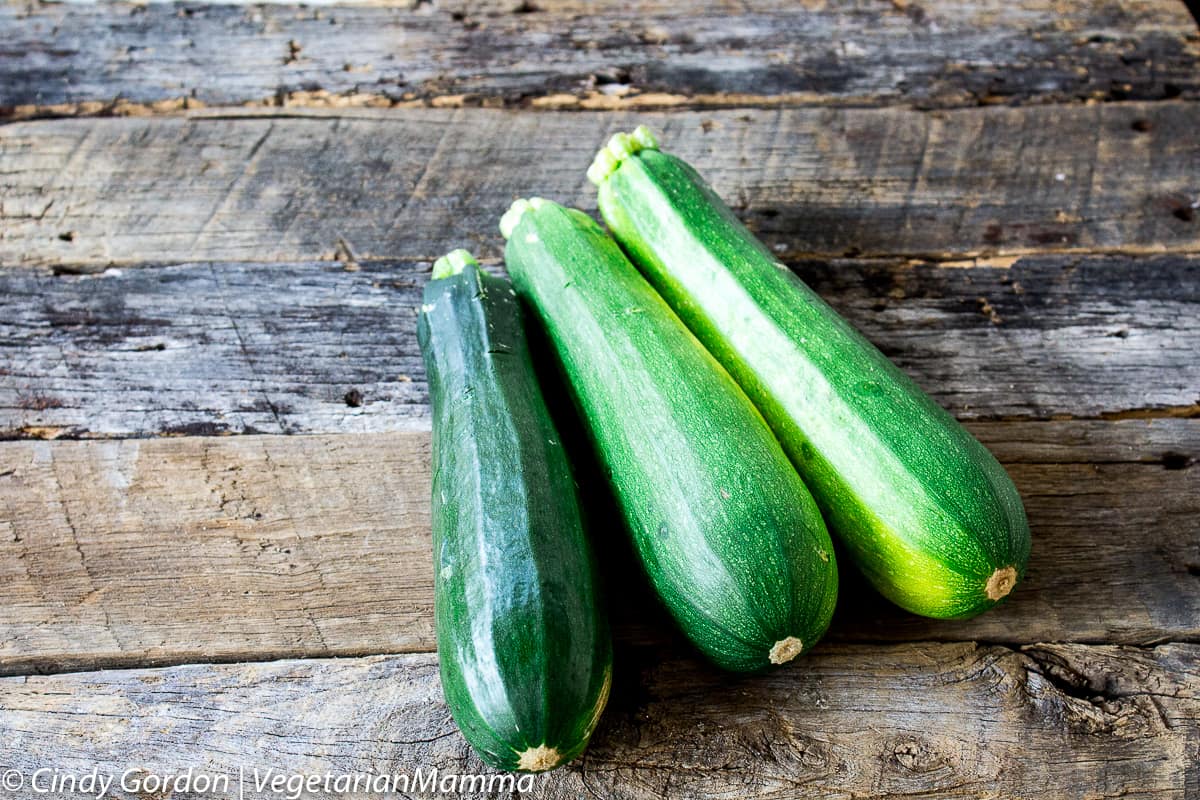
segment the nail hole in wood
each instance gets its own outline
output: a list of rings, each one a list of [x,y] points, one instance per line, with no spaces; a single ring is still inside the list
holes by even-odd
[[[1180,470],[1185,469],[1192,465],[1194,461],[1189,455],[1172,451],[1162,454],[1162,463],[1165,469],[1172,470]]]

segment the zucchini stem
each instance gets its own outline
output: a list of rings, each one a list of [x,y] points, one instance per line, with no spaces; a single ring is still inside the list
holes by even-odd
[[[776,642],[772,647],[769,653],[769,659],[771,664],[778,665],[786,663],[792,660],[802,652],[803,648],[802,641],[798,638],[793,636],[789,636]]]
[[[999,601],[1008,595],[1017,584],[1017,570],[1012,566],[996,569],[988,580],[985,588],[988,598],[993,601]]]
[[[532,747],[519,754],[518,769],[527,772],[543,772],[554,768],[561,762],[561,756],[556,748],[546,746],[542,744],[537,747]]]
[[[469,265],[478,266],[477,262],[470,252],[464,249],[456,249],[437,259],[434,263],[430,280],[444,279],[459,274]]]
[[[646,125],[640,125],[630,133],[619,132],[613,135],[605,146],[599,150],[587,172],[588,179],[598,187],[625,160],[643,150],[658,150],[658,140]]]
[[[539,209],[546,201],[538,196],[527,199],[521,198],[514,201],[510,207],[502,216],[499,223],[499,228],[502,235],[506,240],[510,238],[525,212],[531,209]]]

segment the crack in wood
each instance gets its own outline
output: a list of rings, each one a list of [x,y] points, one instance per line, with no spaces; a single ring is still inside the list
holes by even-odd
[[[248,435],[253,436],[271,433],[296,433],[286,426],[278,410],[267,402],[280,431],[267,431],[248,426],[236,428],[224,423],[200,422],[169,426],[156,431],[126,432],[92,431],[82,427],[25,425],[0,429],[0,441],[116,441],[164,438]],[[1027,415],[993,415],[974,413],[967,417],[973,423],[1012,423],[1093,422],[1102,421],[1188,419],[1200,419],[1200,406],[1166,406],[1122,409],[1092,415],[1055,412],[1051,417],[1038,418]],[[1172,470],[1187,469],[1195,464],[1195,456],[1167,452],[1159,456],[1081,462],[1068,460],[1052,462],[1062,465],[1098,464],[1129,464],[1161,466]],[[430,417],[416,417],[407,423],[378,429],[381,434],[428,430]],[[341,404],[358,409],[364,403],[360,390],[351,389]],[[28,410],[26,406],[17,405],[13,410]],[[8,410],[0,403],[0,415]],[[175,410],[194,411],[194,407]],[[44,406],[40,410],[59,406]],[[1017,459],[1009,463],[1023,463]],[[325,433],[329,431],[307,431]]]

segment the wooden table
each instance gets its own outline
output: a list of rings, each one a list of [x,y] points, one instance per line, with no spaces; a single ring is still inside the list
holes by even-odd
[[[1002,608],[966,623],[916,619],[886,604],[847,571],[834,628],[818,649],[792,667],[759,677],[727,677],[699,661],[653,604],[613,525],[599,525],[618,641],[614,697],[585,758],[537,783],[536,797],[698,798],[882,797],[1200,797],[1200,151],[1200,35],[1177,0],[914,0],[839,2],[608,0],[417,0],[368,6],[68,5],[2,0],[0,13],[0,557],[0,771],[251,770],[308,773],[482,772],[442,705],[432,636],[427,393],[414,332],[419,293],[435,256],[461,245],[500,269],[497,217],[514,197],[535,193],[595,211],[584,170],[606,135],[644,121],[705,174],[764,241],[998,454],[1023,492],[1035,538],[1028,580]]]

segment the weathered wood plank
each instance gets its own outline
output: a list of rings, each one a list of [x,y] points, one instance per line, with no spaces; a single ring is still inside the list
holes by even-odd
[[[429,650],[432,642],[432,577],[429,564],[428,433],[377,436],[192,438],[181,440],[7,444],[0,457],[0,576],[5,621],[0,626],[0,662],[78,664],[128,661],[167,662],[232,658],[258,651],[265,656]],[[68,657],[42,659],[43,651]]]
[[[415,319],[428,269],[427,262],[365,262],[350,272],[334,261],[293,264],[194,264],[79,276],[20,270],[0,271],[0,437],[92,437],[200,433],[326,433],[429,428],[424,370],[415,338]],[[961,418],[1090,417],[1129,413],[1200,413],[1200,257],[1168,256],[1150,258],[1049,256],[1022,258],[1008,268],[949,269],[926,263],[799,262],[800,275],[889,354],[942,404]]]
[[[407,433],[324,436],[189,437],[145,440],[0,442],[0,673],[197,661],[432,650],[432,579],[428,546],[428,433]],[[860,640],[1106,641],[1136,643],[1200,639],[1200,470],[1192,465],[1200,447],[1200,420],[1165,419],[1112,422],[975,423],[970,427],[1008,467],[1024,497],[1035,538],[1029,577],[1007,604],[971,622],[939,622],[907,616],[869,593],[843,570],[846,586],[831,639]],[[612,610],[626,640],[657,642],[674,634],[643,582],[623,578]],[[592,508],[607,574],[632,575],[622,534],[598,502]]]
[[[918,644],[893,646],[827,646],[793,667],[750,678],[732,678],[658,647],[619,650],[612,700],[584,758],[567,768],[537,779],[523,797],[695,798],[881,797],[895,795],[948,798],[1191,798],[1200,790],[1200,646],[1175,643],[1150,649],[1064,644],[1035,645],[1016,651],[996,645]],[[205,797],[239,798],[238,770],[245,770],[244,798],[280,797],[255,790],[253,771],[318,776],[311,798],[343,797],[324,774],[413,775],[436,768],[445,775],[491,774],[468,750],[441,701],[434,655],[401,655],[332,661],[312,660],[106,672],[0,679],[0,766],[26,776],[50,764],[64,774],[120,775],[133,767],[150,774],[177,775],[192,766],[196,774],[232,776],[228,789]],[[494,789],[488,797],[516,797],[517,792]],[[112,798],[146,797],[116,788]]]
[[[0,436],[19,436],[28,431],[41,436],[120,436],[237,433],[304,433],[382,431],[430,427],[424,370],[416,339],[416,314],[430,265],[421,262],[367,263],[351,273],[335,262],[299,264],[200,264],[144,270],[111,271],[95,276],[55,276],[22,271],[0,273]]]
[[[930,113],[891,109],[808,109],[657,113],[532,114],[482,109],[356,110],[325,116],[230,119],[226,116],[61,120],[0,126],[0,263],[86,266],[205,260],[269,261],[331,258],[340,249],[364,258],[430,259],[455,246],[471,245],[486,259],[500,256],[496,220],[515,196],[536,193],[585,208],[594,208],[594,192],[583,175],[595,149],[611,132],[643,121],[660,130],[668,147],[694,163],[782,256],[896,255],[953,258],[1051,251],[1175,252],[1200,250],[1200,138],[1200,104],[1175,102],[973,109]]]
[[[799,3],[765,0],[747,4],[648,2],[633,16],[628,3],[519,4],[492,6],[417,3],[385,8],[149,4],[38,4],[9,0],[0,6],[0,114],[17,117],[51,113],[144,113],[190,105],[288,104],[387,105],[418,102],[583,107],[853,103],[941,107],[998,103],[1200,97],[1200,50],[1193,22],[1178,0],[1136,0],[1119,4],[1055,0],[981,1],[927,0],[918,5],[871,2]]]

